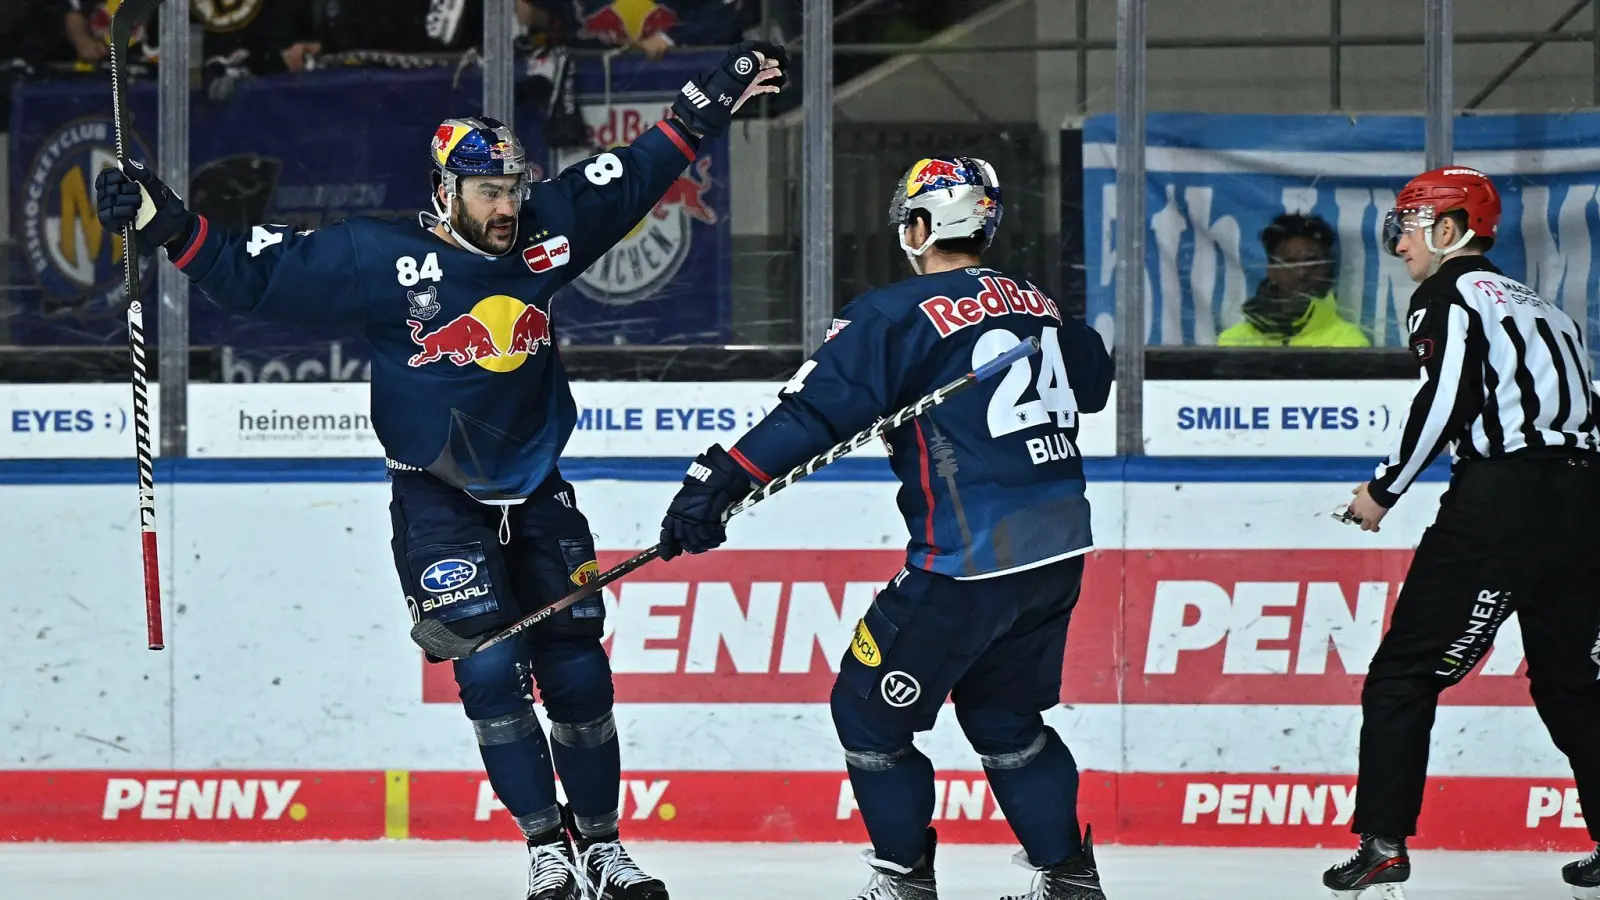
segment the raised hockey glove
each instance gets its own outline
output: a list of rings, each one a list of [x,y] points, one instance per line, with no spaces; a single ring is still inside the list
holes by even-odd
[[[131,221],[135,226],[138,248],[141,256],[150,256],[162,245],[177,242],[181,250],[181,240],[187,238],[192,217],[177,194],[156,177],[154,173],[137,161],[123,160],[121,168],[105,168],[96,178],[98,219],[104,227],[118,233]]]
[[[714,444],[691,464],[679,491],[673,499],[663,521],[659,545],[660,559],[668,560],[685,551],[693,555],[719,547],[726,539],[723,517],[728,508],[748,495],[754,489],[750,476],[719,444]]]
[[[785,84],[789,61],[786,51],[781,46],[763,41],[745,41],[732,47],[719,65],[684,84],[672,107],[673,115],[688,128],[703,138],[720,137],[727,132],[731,118],[751,97],[765,93],[777,93]]]

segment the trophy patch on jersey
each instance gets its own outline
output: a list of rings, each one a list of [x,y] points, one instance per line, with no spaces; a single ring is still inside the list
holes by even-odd
[[[428,322],[437,315],[440,309],[436,287],[430,285],[426,289],[418,291],[407,291],[409,307],[409,317]]]

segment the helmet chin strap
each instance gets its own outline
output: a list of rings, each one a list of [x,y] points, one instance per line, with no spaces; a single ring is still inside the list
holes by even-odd
[[[1441,249],[1434,245],[1433,236],[1433,230],[1439,220],[1435,219],[1422,226],[1423,236],[1425,245],[1434,256],[1442,256],[1463,249],[1476,235],[1475,231],[1470,228],[1466,229],[1463,235],[1451,246]]]
[[[934,238],[931,232],[921,246],[915,247],[908,244],[906,238],[908,225],[901,225],[898,229],[898,238],[900,246],[905,253],[910,264],[915,274],[920,275],[924,274],[921,258],[934,243]]]

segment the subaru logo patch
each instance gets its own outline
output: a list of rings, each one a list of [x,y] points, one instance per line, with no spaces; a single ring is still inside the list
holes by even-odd
[[[477,565],[470,561],[458,557],[439,561],[429,566],[421,575],[420,582],[423,589],[431,593],[443,593],[454,589],[473,581],[478,573]]]

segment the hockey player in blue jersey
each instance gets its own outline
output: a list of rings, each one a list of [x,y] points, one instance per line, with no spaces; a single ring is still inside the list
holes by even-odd
[[[575,425],[576,407],[552,336],[550,298],[630,231],[685,171],[702,139],[725,134],[732,114],[751,97],[780,88],[787,56],[770,43],[748,42],[733,47],[720,65],[684,86],[669,117],[634,142],[577,163],[550,180],[530,184],[522,145],[508,127],[487,118],[447,119],[431,138],[434,212],[406,222],[356,218],[308,233],[270,224],[231,234],[186,210],[180,198],[135,161],[101,173],[96,184],[101,221],[113,230],[135,221],[140,252],[149,255],[158,246],[211,300],[228,309],[283,322],[360,324],[373,348],[372,421],[385,450],[392,488],[393,554],[411,616],[436,619],[464,636],[486,633],[546,606],[598,574],[593,537],[556,462]],[[618,836],[620,762],[609,661],[601,643],[604,609],[597,597],[563,611],[517,640],[454,663],[454,672],[489,780],[527,839],[530,856],[527,900],[666,900],[666,887],[633,862]],[[549,742],[534,714],[530,674],[552,724]],[[552,767],[559,773],[570,805],[558,806]]]
[[[936,900],[933,763],[913,746],[913,734],[930,729],[946,697],[952,695],[959,724],[980,757],[994,795],[1025,851],[1018,860],[1039,871],[1027,900],[1103,900],[1088,832],[1080,836],[1076,813],[1078,774],[1072,754],[1040,714],[1058,703],[1067,629],[1092,541],[1082,462],[1075,445],[1079,415],[1105,407],[1112,372],[1102,339],[1027,281],[984,266],[980,260],[1001,221],[1001,194],[993,168],[981,159],[923,159],[910,168],[897,187],[888,215],[917,277],[869,292],[844,308],[825,342],[781,391],[781,403],[728,450],[715,445],[696,459],[663,520],[661,558],[710,550],[725,541],[722,513],[761,484],[1033,336],[1042,352],[886,435],[910,539],[906,567],[884,587],[857,626],[831,695],[832,712],[856,800],[871,840],[872,880],[856,900]]]

